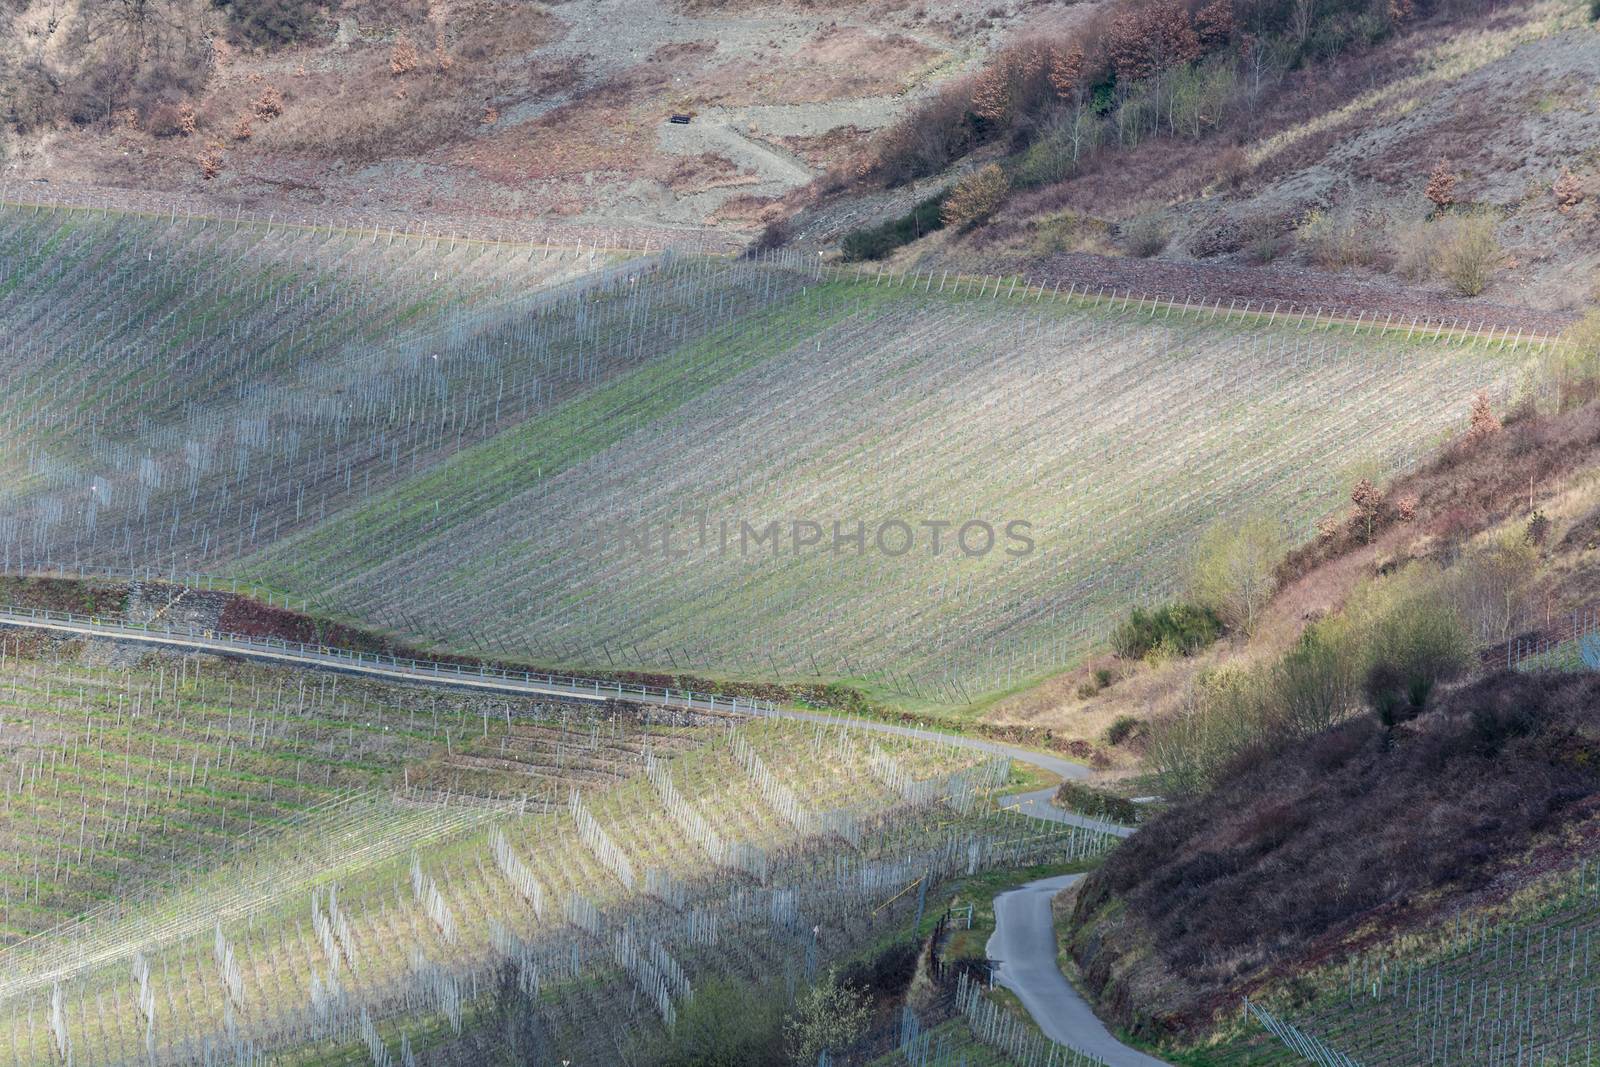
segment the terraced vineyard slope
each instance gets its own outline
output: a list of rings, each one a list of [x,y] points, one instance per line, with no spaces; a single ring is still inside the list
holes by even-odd
[[[261,234],[222,223],[151,232],[148,223],[48,214],[4,217],[20,266],[0,298],[0,320],[24,326],[12,334],[5,420],[15,478],[0,500],[0,562],[12,569],[231,574],[448,647],[583,671],[625,668],[860,679],[930,703],[959,704],[1068,665],[1131,604],[1173,594],[1187,548],[1205,525],[1255,511],[1281,518],[1298,537],[1345,499],[1355,478],[1390,474],[1464,423],[1472,392],[1506,393],[1523,356],[1507,343],[1132,302],[1068,298],[1020,287],[832,276],[791,256],[735,261],[650,256],[554,289],[524,293],[513,280],[531,267],[479,250],[411,249],[444,280],[417,312],[376,234],[303,239],[316,270],[269,282],[257,262]],[[65,284],[81,298],[63,303],[46,295]]]
[[[341,1050],[332,1062],[365,1062],[374,1039],[391,1050],[467,1042],[505,977],[534,1000],[541,1048],[604,1057],[657,1042],[705,973],[761,982],[801,979],[924,908],[927,880],[995,865],[1094,854],[1115,839],[997,813],[983,795],[1004,780],[1008,761],[957,747],[868,735],[840,726],[592,712],[498,701],[463,704],[428,691],[349,684],[268,669],[157,659],[112,670],[87,666],[75,644],[8,648],[6,714],[19,745],[5,760],[6,917],[13,944],[0,950],[0,1042],[19,1064],[177,1062],[299,1049]],[[184,863],[169,879],[147,871],[163,853]],[[81,828],[65,843],[43,827],[70,822]],[[53,917],[71,920],[21,940]]]

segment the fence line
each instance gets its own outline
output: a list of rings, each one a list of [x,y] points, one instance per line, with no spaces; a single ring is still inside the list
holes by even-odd
[[[1337,326],[1358,335],[1379,333],[1460,345],[1472,342],[1514,351],[1525,346],[1565,346],[1560,335],[1501,325],[1485,317],[1474,324],[1471,318],[1419,316],[1387,313],[1381,318],[1360,308],[1277,300],[1231,299],[1228,308],[1222,308],[1219,300],[1149,290],[1071,282],[1063,293],[1059,281],[1048,283],[1023,276],[970,275],[933,270],[897,273],[838,265],[817,264],[818,273],[842,278],[865,279],[875,286],[1003,299],[1066,300],[1113,306],[1118,309],[1168,321],[1176,311],[1180,322],[1191,316],[1232,321],[1292,322],[1297,326],[1320,326],[1325,331]]]
[[[151,191],[117,190],[54,184],[47,186],[12,180],[0,182],[0,208],[37,211],[56,210],[126,214],[203,224],[221,223],[281,230],[322,231],[387,239],[425,240],[517,246],[576,249],[592,253],[642,254],[676,247],[679,251],[714,255],[735,253],[744,243],[736,237],[706,228],[608,226],[478,217],[434,217],[418,228],[416,216],[402,213],[320,211],[309,208],[270,212],[265,219],[247,214],[242,207],[187,195],[171,196]]]
[[[958,978],[956,1000],[958,1008],[965,1017],[975,1038],[984,1044],[1000,1051],[1020,1067],[1110,1067],[1107,1061],[1095,1055],[1056,1042],[1040,1034],[1014,1014],[981,995],[981,985],[963,973]]]
[[[727,698],[687,690],[511,670],[480,665],[475,669],[461,665],[387,655],[195,627],[163,627],[140,623],[108,621],[94,615],[14,607],[0,608],[0,626],[16,626],[153,643],[180,645],[198,650],[246,655],[414,681],[447,680],[453,684],[592,702],[612,700],[733,714],[769,714],[776,710],[771,701],[735,697]]]
[[[1286,1046],[1307,1060],[1323,1067],[1362,1067],[1359,1062],[1332,1048],[1316,1037],[1299,1029],[1286,1021],[1277,1019],[1270,1011],[1246,997],[1243,1002],[1247,1015],[1254,1017],[1265,1028]]]

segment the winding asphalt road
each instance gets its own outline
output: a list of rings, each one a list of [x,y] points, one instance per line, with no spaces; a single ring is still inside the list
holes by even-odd
[[[995,898],[996,929],[987,944],[987,955],[998,964],[994,981],[1015,993],[1044,1033],[1052,1040],[1100,1058],[1112,1067],[1164,1067],[1164,1062],[1120,1043],[1059,971],[1050,903],[1056,894],[1084,877],[1080,874],[1067,874],[1038,880],[1005,892]]]

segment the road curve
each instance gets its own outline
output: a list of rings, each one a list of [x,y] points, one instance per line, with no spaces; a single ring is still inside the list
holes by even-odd
[[[1084,876],[1077,873],[1037,880],[1004,892],[994,899],[996,928],[988,943],[987,954],[997,965],[994,981],[1015,993],[1047,1038],[1100,1058],[1111,1067],[1165,1067],[1165,1062],[1122,1044],[1112,1035],[1058,969],[1051,904],[1055,895]]]

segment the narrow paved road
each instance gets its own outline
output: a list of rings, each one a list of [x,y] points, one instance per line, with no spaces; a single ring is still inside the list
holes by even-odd
[[[1055,895],[1084,876],[1075,873],[1041,879],[1000,894],[995,900],[996,928],[987,945],[987,955],[998,964],[995,981],[1015,993],[1046,1036],[1060,1043],[1098,1057],[1113,1067],[1165,1067],[1164,1062],[1122,1044],[1108,1030],[1059,970],[1050,902]]]
[[[1031,817],[1083,826],[1125,838],[1131,835],[1135,828],[1068,812],[1052,804],[1051,799],[1056,791],[1055,787],[1047,787],[1043,789],[1010,797],[1001,802],[1001,807],[1006,810],[1012,810]],[[1069,763],[1078,773],[1063,777],[1079,778],[1086,775],[1086,769]],[[1011,757],[1027,762],[1039,762],[1024,756]]]

